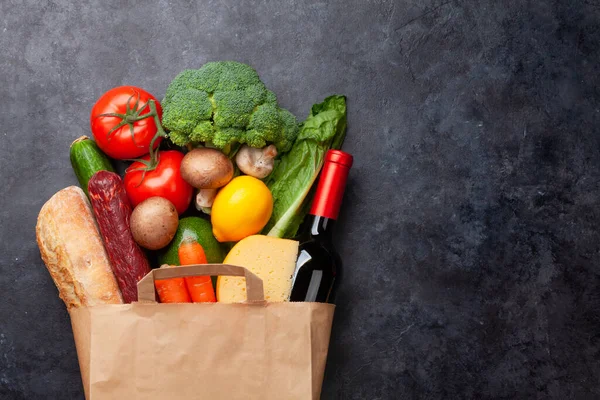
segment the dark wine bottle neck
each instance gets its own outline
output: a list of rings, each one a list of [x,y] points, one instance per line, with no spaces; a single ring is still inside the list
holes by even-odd
[[[325,217],[317,215],[311,215],[312,219],[309,228],[309,234],[312,238],[319,239],[330,240],[332,236],[333,227],[335,220]]]

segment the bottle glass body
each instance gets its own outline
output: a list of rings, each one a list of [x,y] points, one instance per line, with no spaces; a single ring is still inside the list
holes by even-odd
[[[290,301],[325,302],[333,303],[335,296],[335,288],[339,282],[342,267],[341,260],[332,243],[331,232],[334,224],[334,220],[321,216],[309,215],[309,221],[304,232],[299,238],[300,242],[298,259],[292,285]]]

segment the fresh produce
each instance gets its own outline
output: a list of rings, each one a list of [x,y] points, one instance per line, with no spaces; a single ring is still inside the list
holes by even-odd
[[[191,298],[188,292],[184,278],[171,278],[169,279],[159,279],[155,280],[155,287],[161,303],[191,303]],[[163,266],[163,268],[168,268],[173,266]]]
[[[94,173],[103,170],[114,172],[113,167],[109,159],[98,147],[95,142],[91,140],[86,136],[81,136],[73,142],[70,147],[70,160],[76,176],[82,188],[86,195],[88,194],[88,182]]]
[[[188,263],[220,263],[223,259],[223,248],[243,249],[260,244],[268,253],[270,241],[294,237],[308,210],[314,184],[322,169],[326,151],[340,147],[345,137],[346,119],[346,98],[339,95],[327,97],[322,103],[314,104],[306,120],[300,125],[290,112],[279,107],[275,94],[266,88],[255,70],[246,64],[232,61],[208,62],[200,68],[186,70],[177,75],[168,86],[162,104],[147,91],[133,86],[116,87],[103,94],[92,107],[90,123],[95,142],[84,136],[72,142],[70,153],[73,169],[90,201],[112,270],[123,300],[129,303],[137,298],[136,282],[151,268],[144,252],[138,245],[158,253],[147,253],[168,266]],[[182,285],[193,301],[210,301],[211,288],[206,277],[159,283],[160,291],[168,298],[184,301],[186,296],[171,294]],[[122,179],[114,172],[110,158],[132,161]],[[177,150],[159,150],[161,141],[166,139],[172,144],[186,147],[185,153]],[[183,213],[195,213],[194,209],[210,215],[210,221],[197,217],[179,218]],[[194,195],[194,207],[189,207]],[[233,252],[227,259],[235,259]]]
[[[194,303],[205,302],[215,302],[216,300],[212,282],[210,276],[200,276],[196,277],[188,277],[184,278],[189,293]],[[178,252],[181,265],[202,264],[207,264],[207,259],[203,247],[195,240],[191,238],[186,238],[179,247]]]
[[[176,208],[178,213],[181,214],[186,211],[191,201],[193,194],[193,188],[181,177],[180,166],[185,154],[175,150],[168,150],[166,151],[159,151],[157,155],[157,163],[153,169],[146,170],[149,167],[142,162],[134,162],[126,171],[124,181],[126,191],[131,202],[134,207],[143,201],[153,196],[163,197],[171,202]],[[152,155],[141,158],[146,162],[151,162]]]
[[[71,186],[56,192],[42,207],[37,220],[36,235],[41,256],[53,280],[59,291],[59,295],[68,309],[106,304],[122,304],[122,298],[106,252],[87,197],[79,187]]]
[[[210,148],[197,148],[192,150],[185,155],[181,164],[181,175],[185,181],[195,188],[202,189],[214,189],[219,188],[225,185],[233,178],[234,172],[233,164],[230,159],[219,150]]]
[[[300,225],[306,214],[309,203],[307,197],[322,167],[325,154],[330,148],[339,149],[343,143],[346,127],[346,101],[344,96],[337,95],[326,98],[322,103],[313,105],[310,114],[303,124],[297,139],[290,152],[283,155],[272,173],[268,176],[266,183],[273,196],[274,202],[273,213],[263,232],[270,236],[291,238],[296,234]]]
[[[154,96],[142,89],[132,86],[121,86],[112,89],[103,94],[93,106],[90,119],[91,130],[98,145],[106,154],[115,159],[132,159],[149,153],[151,144],[158,131],[157,124],[162,114],[161,106]],[[153,149],[159,145],[162,137],[158,136],[153,143]]]
[[[141,246],[150,250],[158,250],[168,245],[174,237],[177,230],[179,221],[177,211],[174,205],[168,200],[162,197],[152,197],[145,200],[136,206],[131,216],[130,226],[134,240]]]
[[[197,210],[205,213],[210,215],[212,205],[213,205],[218,189],[200,189],[197,194],[195,200],[195,205]]]
[[[178,251],[182,243],[187,239],[192,239],[201,245],[207,258],[208,263],[222,263],[224,256],[223,251],[219,243],[212,234],[212,227],[210,222],[200,217],[188,217],[180,219],[178,228],[175,237],[167,247],[161,251],[158,257],[158,261],[159,265],[167,264],[168,265],[181,265],[182,263],[179,258]]]
[[[268,221],[271,215],[273,207],[273,199],[271,193],[265,184],[260,180],[250,176],[244,175],[235,178],[218,192],[213,204],[211,212],[211,220],[213,227],[213,233],[219,242],[237,241],[249,236],[260,232]]]
[[[202,142],[229,152],[233,146],[244,143],[260,149],[269,143],[274,143],[280,153],[284,153],[290,149],[298,133],[298,125],[295,117],[288,111],[278,107],[275,94],[267,89],[253,68],[241,63],[230,61],[207,62],[198,70],[185,70],[175,77],[168,87],[162,104],[164,112],[162,123],[164,127],[170,131],[169,136],[174,143],[181,146]]]
[[[130,219],[132,210],[120,177],[116,173],[105,171],[100,171],[93,175],[88,184],[88,190],[91,203],[104,244],[125,303],[130,303],[137,300],[137,282],[150,271],[150,265],[144,253],[137,245],[133,238],[130,228]]]
[[[243,173],[254,177],[260,179],[266,178],[273,170],[275,157],[277,156],[277,148],[273,145],[269,145],[261,149],[250,147],[244,144],[236,154],[235,160],[238,167]]]
[[[242,265],[247,268],[263,280],[265,299],[272,302],[288,301],[292,284],[292,279],[298,254],[298,241],[276,238],[260,235],[254,235],[245,238],[236,244],[228,254],[224,261],[225,264]],[[246,301],[246,291],[243,277],[218,276],[216,293],[218,302],[233,303]]]

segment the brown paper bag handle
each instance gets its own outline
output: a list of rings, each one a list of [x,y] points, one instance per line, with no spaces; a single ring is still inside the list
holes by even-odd
[[[138,302],[156,303],[157,301],[154,280],[159,279],[200,276],[244,276],[246,280],[246,289],[248,302],[264,302],[264,296],[263,281],[256,275],[244,267],[226,264],[195,264],[171,268],[163,268],[155,269],[150,272],[139,281],[137,285],[138,293]]]

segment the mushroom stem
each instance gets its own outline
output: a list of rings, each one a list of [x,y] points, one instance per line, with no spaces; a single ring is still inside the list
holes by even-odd
[[[196,196],[195,203],[196,209],[210,215],[210,209],[212,206],[217,193],[217,189],[200,189]]]

